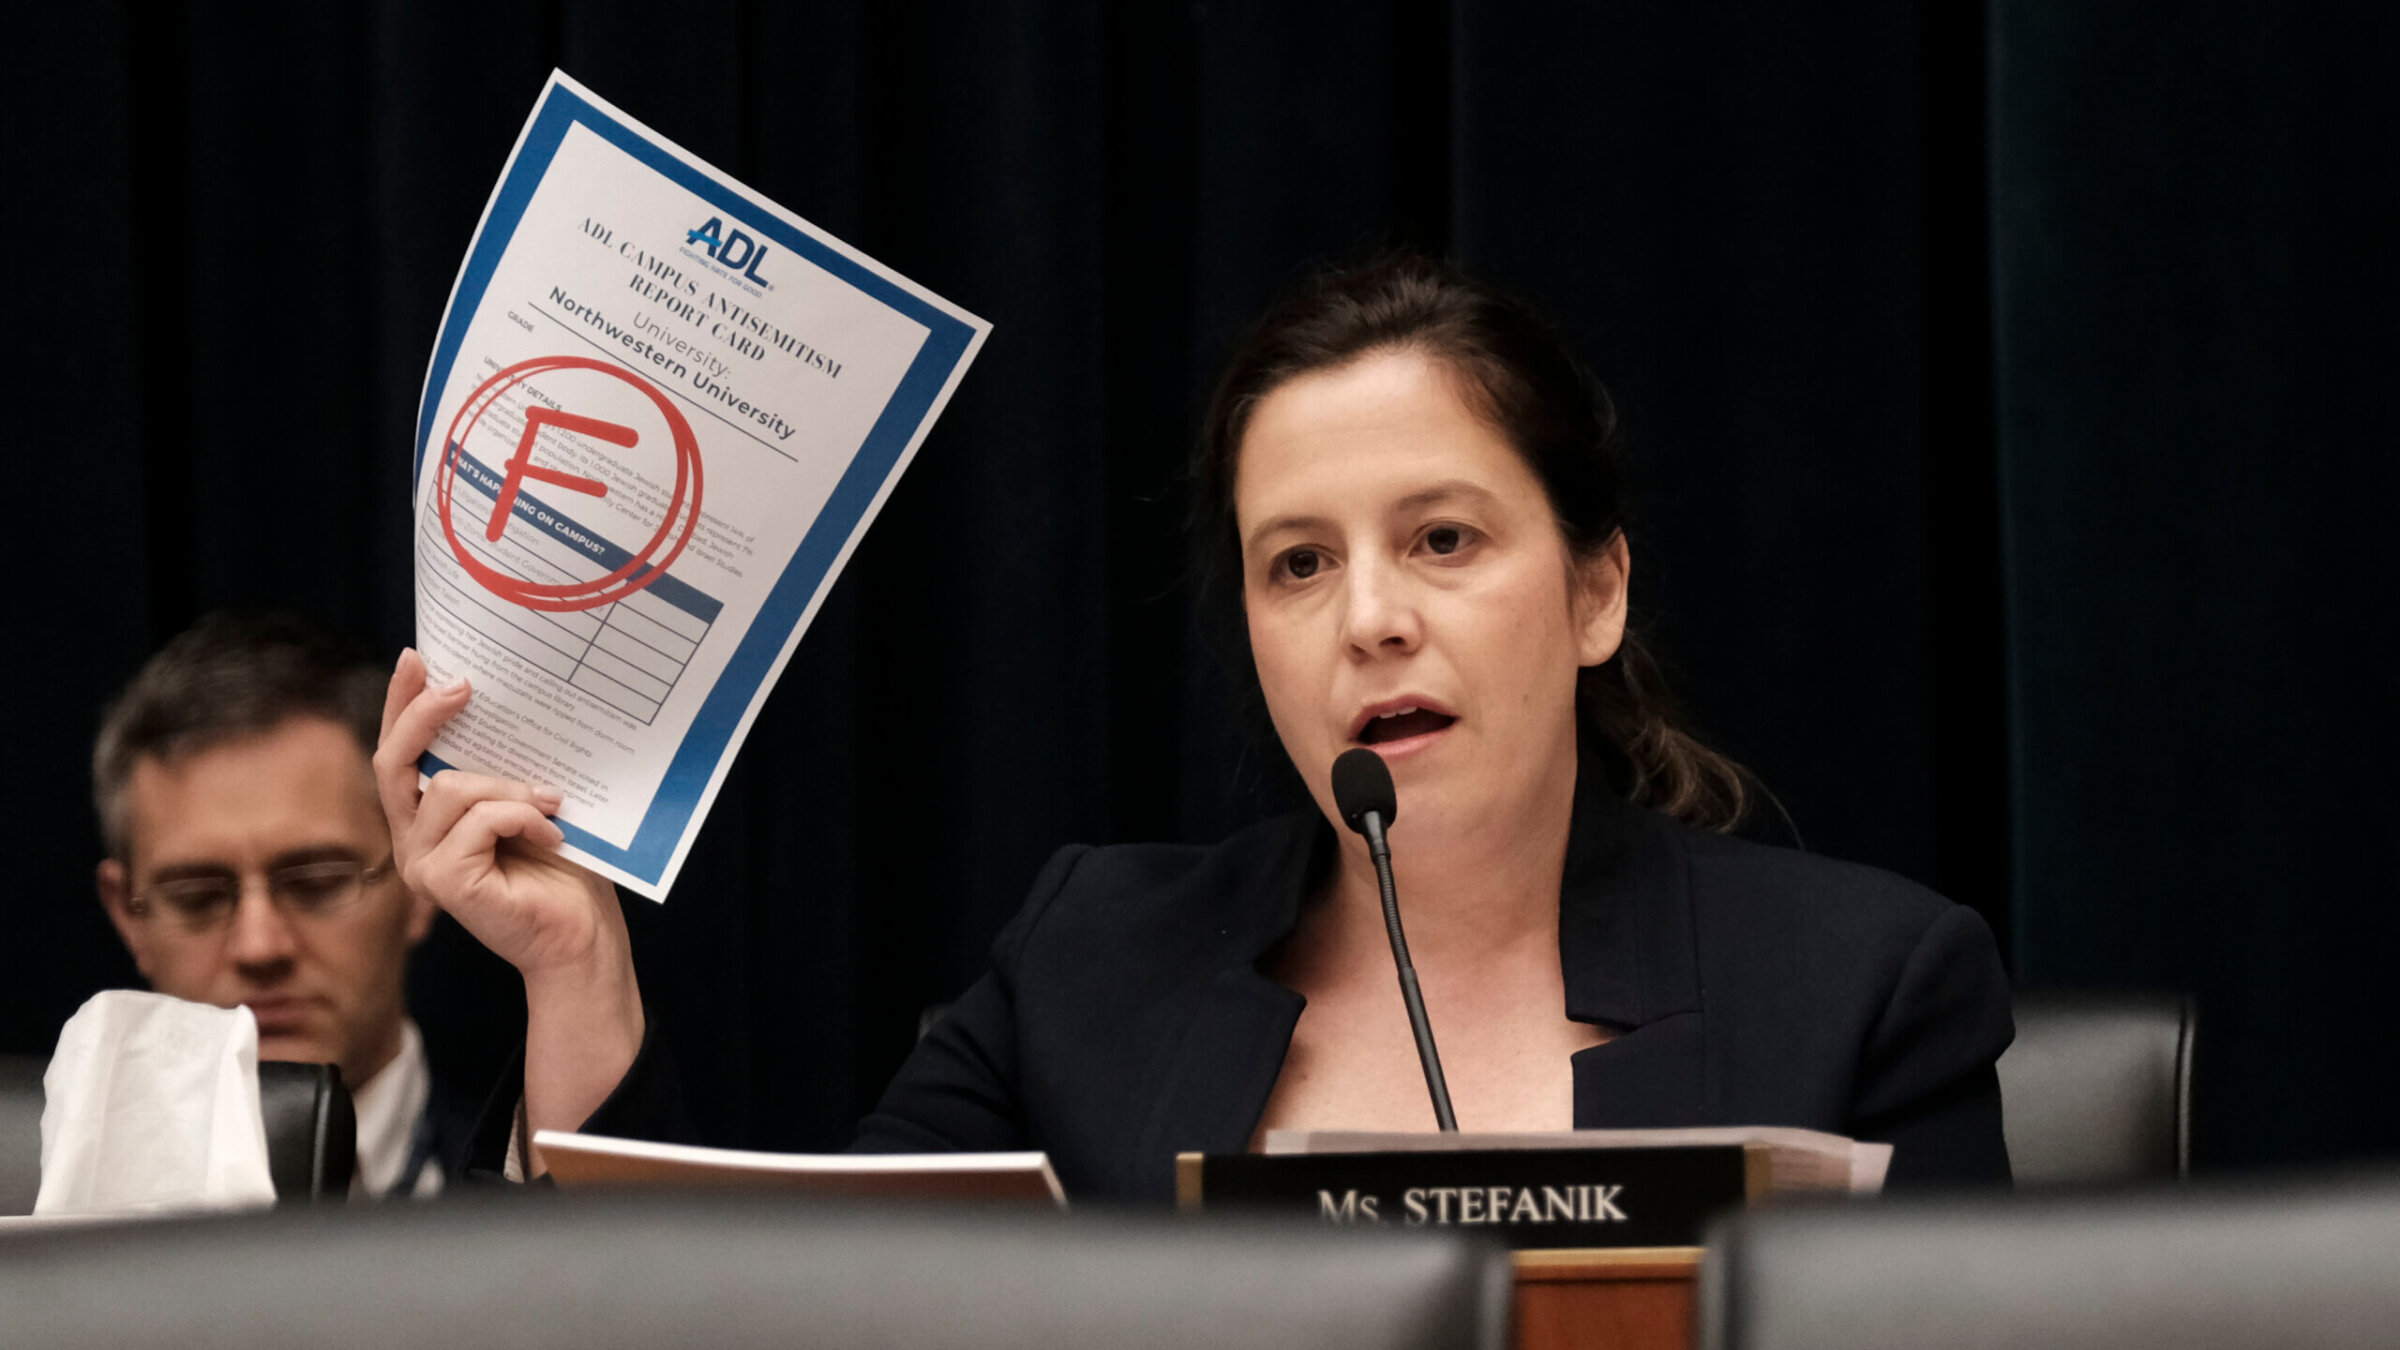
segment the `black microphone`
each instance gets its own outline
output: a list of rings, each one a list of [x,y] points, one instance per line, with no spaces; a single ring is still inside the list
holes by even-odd
[[[1387,765],[1372,749],[1354,748],[1338,757],[1332,767],[1331,782],[1337,808],[1347,825],[1365,837],[1378,877],[1384,916],[1401,989],[1439,1128],[1450,1133],[1458,1129],[1400,918],[1385,828],[1397,817],[1396,790]]]

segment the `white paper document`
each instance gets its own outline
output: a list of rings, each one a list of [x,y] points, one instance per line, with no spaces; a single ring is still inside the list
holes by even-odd
[[[558,788],[570,856],[638,892],[663,901],[746,730],[834,581],[982,343],[989,327],[662,139],[560,73],[553,73],[502,174],[454,287],[428,371],[418,422],[414,502],[418,646],[434,679],[471,678],[477,695],[427,755],[426,774],[452,766]]]
[[[668,1144],[542,1129],[533,1139],[555,1178],[565,1186],[728,1186],[864,1199],[986,1201],[1066,1207],[1068,1200],[1044,1152],[909,1154],[785,1154]]]

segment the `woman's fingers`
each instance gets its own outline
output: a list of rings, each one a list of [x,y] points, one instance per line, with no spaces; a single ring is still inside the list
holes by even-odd
[[[428,853],[451,837],[465,816],[486,803],[517,803],[532,807],[536,816],[543,818],[563,805],[558,791],[462,770],[445,770],[431,777],[425,788],[410,833],[411,853]],[[550,842],[538,833],[525,836],[530,843]],[[563,843],[563,836],[545,820],[549,833]]]
[[[417,798],[416,757],[407,755],[394,736],[395,725],[405,708],[423,691],[426,675],[422,660],[412,647],[402,651],[387,686],[377,747],[371,761],[380,800],[396,843],[406,833],[414,818]]]
[[[538,972],[583,967],[613,951],[595,941],[615,897],[605,883],[551,851],[564,841],[563,832],[532,801],[487,798],[471,802],[446,832],[417,858],[409,883],[434,898],[489,949],[530,978]]]
[[[564,842],[563,832],[533,802],[488,797],[471,803],[421,858],[421,866],[434,875],[470,880],[482,877],[499,865],[495,854],[502,840],[517,839],[541,848],[554,848]]]
[[[412,648],[403,648],[387,686],[387,696],[383,707],[378,739],[389,737],[401,709],[422,690],[425,680],[425,670],[420,655]]]
[[[468,702],[472,691],[463,679],[441,687],[428,687],[422,661],[411,651],[404,652],[387,691],[384,726],[373,761],[378,792],[397,842],[412,831],[419,808],[417,781],[420,761],[438,733]]]

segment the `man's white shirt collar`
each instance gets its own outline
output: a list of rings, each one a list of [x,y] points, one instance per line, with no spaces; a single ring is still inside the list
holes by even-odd
[[[352,1091],[356,1119],[357,1160],[352,1194],[378,1198],[388,1195],[412,1157],[418,1131],[430,1094],[430,1077],[420,1032],[413,1020],[403,1020],[401,1048],[390,1063]],[[440,1166],[424,1166],[409,1193],[419,1198],[439,1193],[442,1182]]]

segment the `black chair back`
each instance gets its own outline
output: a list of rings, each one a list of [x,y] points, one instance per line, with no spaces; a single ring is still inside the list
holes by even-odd
[[[1700,1280],[1701,1345],[1708,1350],[1979,1350],[1984,1347],[2042,1347],[2046,1350],[2329,1350],[2400,1343],[2400,1176],[2385,1174],[2297,1184],[2164,1186],[2117,1193],[1975,1194],[1751,1211],[1712,1228]]]
[[[262,1115],[268,1146],[269,1173],[280,1203],[346,1201],[357,1161],[355,1106],[336,1065],[264,1061],[258,1065]]]
[[[2027,991],[2015,996],[2016,1040],[1998,1062],[2006,1140],[2016,1181],[2022,1187],[2072,1183],[2115,1183],[2182,1178],[2189,1172],[2191,1072],[2195,1019],[2191,1000],[2180,994]]]
[[[427,1205],[289,1209],[243,1216],[0,1237],[0,1297],[12,1343],[58,1347],[423,1350],[428,1346],[491,1345],[520,1350],[904,1346],[940,1350],[1049,1350],[1247,1346],[1273,1350],[1497,1350],[1505,1341],[1513,1266],[1497,1246],[1453,1233],[1360,1233],[1321,1225],[968,1209],[866,1211],[749,1195],[482,1194]]]

